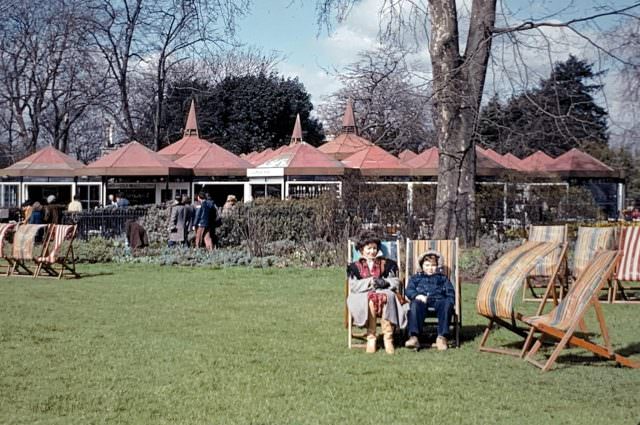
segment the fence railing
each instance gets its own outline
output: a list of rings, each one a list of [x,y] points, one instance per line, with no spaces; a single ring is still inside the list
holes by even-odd
[[[145,216],[149,207],[139,207],[119,208],[108,208],[93,210],[89,210],[77,213],[64,212],[63,219],[63,224],[77,224],[78,228],[77,233],[77,238],[86,239],[92,236],[99,236],[105,238],[111,238],[118,237],[125,234],[125,230],[126,222],[130,220],[136,220],[141,217]]]

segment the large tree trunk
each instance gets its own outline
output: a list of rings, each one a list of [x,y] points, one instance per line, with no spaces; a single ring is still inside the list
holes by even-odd
[[[480,105],[491,41],[491,30],[495,21],[495,0],[473,0],[467,44],[464,57],[459,53],[459,34],[455,0],[430,0],[431,37],[430,53],[433,70],[435,101],[435,117],[438,146],[440,153],[434,237],[440,239],[462,238],[465,243],[472,243],[475,238],[475,227],[476,219],[475,196],[476,157],[472,139]]]

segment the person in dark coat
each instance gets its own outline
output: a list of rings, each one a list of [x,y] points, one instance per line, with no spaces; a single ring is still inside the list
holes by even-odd
[[[411,301],[408,319],[408,331],[410,338],[404,345],[409,348],[414,348],[418,346],[418,337],[421,333],[424,320],[429,309],[435,310],[438,320],[437,330],[438,334],[435,345],[438,350],[446,350],[448,346],[447,339],[455,301],[455,291],[451,282],[442,272],[442,255],[436,251],[428,251],[420,257],[419,264],[422,271],[412,276],[409,281],[404,295]]]
[[[148,235],[145,228],[136,221],[134,220],[128,220],[125,224],[125,229],[128,243],[131,250],[133,251],[139,248],[142,248],[149,245]]]
[[[194,221],[194,227],[196,234],[195,246],[198,248],[204,245],[208,251],[213,251],[213,240],[215,229],[215,225],[217,218],[217,209],[214,203],[203,191],[198,194],[198,200],[200,203],[200,207],[197,211]]]
[[[174,205],[171,209],[169,232],[169,240],[168,244],[170,247],[178,245],[187,245],[188,239],[188,231],[191,219],[190,211],[183,203],[183,196],[177,196]]]

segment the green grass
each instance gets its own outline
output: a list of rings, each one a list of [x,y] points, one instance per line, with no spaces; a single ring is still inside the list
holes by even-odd
[[[0,424],[92,424],[96,423],[167,424],[343,424],[447,423],[456,424],[581,424],[605,421],[609,424],[637,424],[640,420],[637,401],[640,388],[640,371],[617,367],[610,361],[594,361],[591,355],[578,349],[566,351],[553,371],[545,374],[520,359],[477,352],[478,330],[486,321],[474,314],[475,285],[463,286],[465,342],[462,348],[445,352],[398,350],[394,357],[379,352],[374,355],[346,348],[346,332],[342,325],[343,301],[343,270],[209,269],[105,265],[80,267],[83,279],[67,281],[0,279]],[[640,361],[640,305],[606,305],[605,312],[615,349],[625,349]],[[516,341],[507,332],[498,331],[493,342]],[[595,329],[592,314],[587,323]]]

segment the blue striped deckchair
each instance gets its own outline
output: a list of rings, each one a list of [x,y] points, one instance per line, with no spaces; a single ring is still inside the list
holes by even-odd
[[[550,242],[527,241],[522,245],[508,252],[491,265],[480,283],[476,303],[477,313],[489,319],[489,323],[485,330],[479,346],[480,351],[522,356],[524,351],[517,351],[498,348],[492,348],[485,345],[491,331],[496,324],[500,325],[525,338],[528,332],[516,325],[516,314],[513,308],[515,295],[522,286],[526,277],[540,261],[558,248],[562,244]],[[538,308],[538,312],[541,312],[552,288],[560,264],[558,263],[555,270],[551,274],[548,287]]]
[[[361,343],[354,343],[353,339],[366,341],[366,332],[354,332],[353,321],[347,305],[347,298],[349,295],[349,284],[348,277],[345,281],[344,293],[345,301],[344,320],[348,333],[348,348],[365,348],[367,344]],[[400,244],[398,240],[390,240],[386,241],[381,241],[381,249],[378,256],[381,255],[397,262],[399,272],[402,273],[400,257]],[[349,264],[360,259],[360,253],[356,248],[356,243],[350,239],[348,242],[348,253],[347,258]],[[400,278],[400,290],[403,294],[403,277],[401,273]]]
[[[461,287],[458,269],[458,239],[450,240],[413,240],[407,239],[406,246],[406,271],[405,275],[407,280],[414,274],[420,271],[419,266],[419,257],[428,251],[437,251],[441,254],[444,261],[443,268],[443,273],[450,279],[455,291],[455,299],[454,314],[452,320],[452,324],[457,348],[460,344],[460,336],[462,321],[461,294]],[[432,315],[435,317],[435,310]]]
[[[614,360],[619,364],[634,368],[640,368],[640,363],[631,360],[613,352],[598,295],[607,281],[613,274],[618,261],[618,251],[599,251],[581,274],[566,296],[553,310],[546,314],[521,318],[524,322],[530,325],[541,334],[531,349],[525,356],[526,360],[545,371],[549,370],[556,360],[559,354],[567,344],[584,348],[601,357]],[[573,335],[579,325],[583,320],[583,316],[590,305],[594,306],[604,345],[597,344]],[[554,350],[544,364],[537,362],[533,357],[541,348],[543,340],[551,338],[559,340]],[[525,351],[532,341],[533,331],[525,343]]]
[[[540,258],[533,269],[527,275],[523,292],[523,301],[541,301],[541,295],[535,291],[540,288],[547,288],[550,277],[553,273],[559,263],[561,268],[556,272],[556,281],[554,287],[554,301],[556,298],[555,291],[556,287],[560,290],[560,298],[567,288],[566,246],[568,242],[568,229],[566,225],[543,226],[538,226],[530,225],[528,231],[528,241],[545,242],[552,242],[560,244],[552,253]],[[530,292],[531,296],[527,297],[527,292]]]

